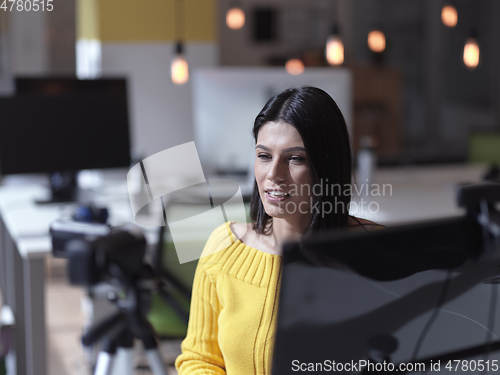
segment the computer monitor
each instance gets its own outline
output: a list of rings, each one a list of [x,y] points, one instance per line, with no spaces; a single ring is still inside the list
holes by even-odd
[[[9,97],[0,97],[0,111],[2,119],[0,123],[0,175],[35,173],[52,173],[53,201],[65,201],[75,199],[75,175],[77,170],[126,167],[130,166],[130,143],[126,80],[122,78],[91,80],[79,80],[75,78],[52,77],[54,78],[16,78],[16,95]]]
[[[290,87],[314,86],[323,89],[336,101],[344,116],[349,130],[352,130],[353,109],[352,92],[352,74],[348,68],[307,68],[303,74],[296,76],[290,75],[282,67],[219,67],[198,69],[194,72],[192,81],[193,103],[193,115],[195,134],[195,142],[205,171],[209,174],[219,172],[228,173],[253,172],[254,148],[255,144],[252,135],[253,122],[260,111],[271,97]]]
[[[490,367],[484,372],[476,366],[487,361],[500,365],[500,329],[497,295],[499,248],[481,254],[484,245],[481,226],[470,217],[461,217],[370,232],[354,233],[342,232],[320,235],[300,243],[289,244],[285,250],[273,368],[273,374],[288,374],[310,371],[317,373],[368,373],[411,372],[430,373],[440,370],[449,373],[493,373],[498,370]],[[369,359],[374,367],[366,367]],[[319,268],[316,264],[326,265]]]

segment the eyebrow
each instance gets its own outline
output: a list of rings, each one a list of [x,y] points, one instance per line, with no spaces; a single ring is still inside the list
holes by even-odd
[[[285,152],[300,151],[305,151],[305,148],[303,147],[293,147],[282,150]],[[263,145],[259,144],[254,148],[260,148],[266,151],[271,151],[271,149]]]

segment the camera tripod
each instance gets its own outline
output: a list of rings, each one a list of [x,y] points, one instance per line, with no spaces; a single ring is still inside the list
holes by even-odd
[[[159,353],[153,329],[146,318],[151,302],[151,290],[159,289],[162,294],[167,292],[156,284],[150,270],[145,268],[142,277],[137,280],[132,280],[124,275],[119,267],[111,267],[114,274],[114,283],[118,288],[118,293],[113,293],[107,298],[117,305],[119,311],[109,316],[93,326],[82,336],[82,344],[89,347],[102,338],[103,347],[98,355],[94,375],[112,375],[118,347],[125,349],[127,371],[124,375],[133,374],[132,353],[134,338],[141,339],[150,369],[154,375],[168,375]]]
[[[167,375],[165,368],[158,350],[157,344],[151,328],[147,322],[140,327],[141,333],[138,335],[132,333],[133,329],[129,328],[130,320],[121,311],[112,315],[90,329],[87,333],[82,336],[82,341],[84,345],[91,345],[101,337],[104,336],[103,341],[103,347],[98,356],[96,365],[94,375],[111,375],[115,361],[118,347],[125,349],[127,360],[127,373],[123,375],[133,375],[132,352],[134,337],[141,339],[150,368],[155,375]]]

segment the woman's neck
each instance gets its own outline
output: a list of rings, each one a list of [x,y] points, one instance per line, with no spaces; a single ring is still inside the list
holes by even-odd
[[[271,236],[274,241],[273,246],[277,253],[282,254],[282,247],[286,242],[299,241],[303,238],[305,232],[308,226],[309,222],[308,220],[293,221],[291,220],[277,218],[273,218],[272,228],[272,232]]]

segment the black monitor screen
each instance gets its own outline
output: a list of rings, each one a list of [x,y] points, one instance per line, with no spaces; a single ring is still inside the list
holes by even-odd
[[[16,96],[0,98],[0,174],[41,173],[60,171],[74,171],[83,169],[126,167],[130,165],[130,147],[126,84],[125,79],[80,80],[69,78],[18,78],[16,82]]]

